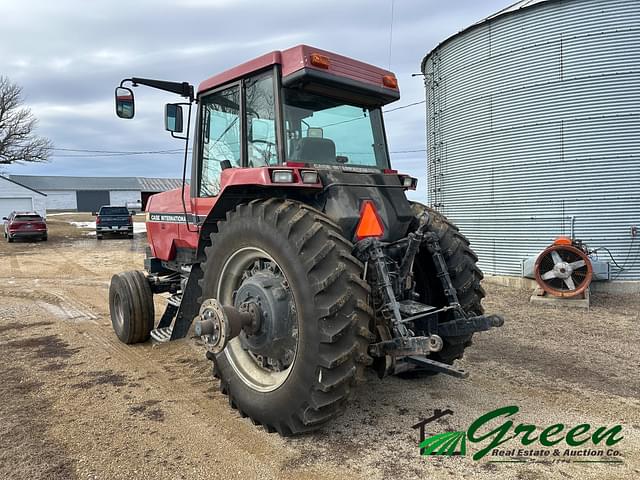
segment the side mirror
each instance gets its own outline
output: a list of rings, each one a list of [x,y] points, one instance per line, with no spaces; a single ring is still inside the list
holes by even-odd
[[[165,104],[165,130],[175,133],[179,133],[183,132],[183,116],[182,107],[177,104]]]
[[[6,221],[8,221],[8,218],[6,217],[1,218]]]
[[[124,87],[117,87],[115,90],[115,95],[116,113],[119,118],[130,119],[134,117],[135,111],[135,107],[133,91],[131,89]]]

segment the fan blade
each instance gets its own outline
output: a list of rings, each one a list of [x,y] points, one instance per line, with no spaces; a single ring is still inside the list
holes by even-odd
[[[575,284],[572,278],[571,277],[567,277],[569,278],[564,279],[564,281],[569,290],[575,290],[576,288]]]
[[[580,260],[570,263],[569,264],[570,267],[574,270],[585,266],[586,264],[584,260]]]
[[[557,277],[554,270],[550,270],[542,275],[541,278],[544,280],[550,280]]]

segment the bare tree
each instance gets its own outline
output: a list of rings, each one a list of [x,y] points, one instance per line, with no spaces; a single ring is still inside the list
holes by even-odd
[[[50,140],[33,134],[37,124],[37,120],[28,108],[22,106],[22,88],[12,82],[6,77],[0,75],[0,165],[18,162],[46,162],[53,146]]]

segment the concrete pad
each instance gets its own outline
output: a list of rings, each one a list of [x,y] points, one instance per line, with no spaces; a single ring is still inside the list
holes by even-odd
[[[567,298],[563,297],[555,297],[547,294],[538,286],[534,291],[530,298],[530,302],[533,303],[550,305],[562,307],[573,307],[590,309],[590,291],[588,288],[579,296]]]

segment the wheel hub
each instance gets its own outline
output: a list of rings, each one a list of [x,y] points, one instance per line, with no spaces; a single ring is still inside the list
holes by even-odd
[[[258,321],[256,327],[253,331],[246,329],[239,335],[242,347],[255,355],[278,361],[284,364],[289,364],[295,350],[296,341],[292,334],[294,322],[291,313],[291,295],[286,286],[283,276],[269,269],[256,271],[246,278],[238,289],[235,295],[234,306],[239,309],[244,305],[251,305],[256,308]]]

